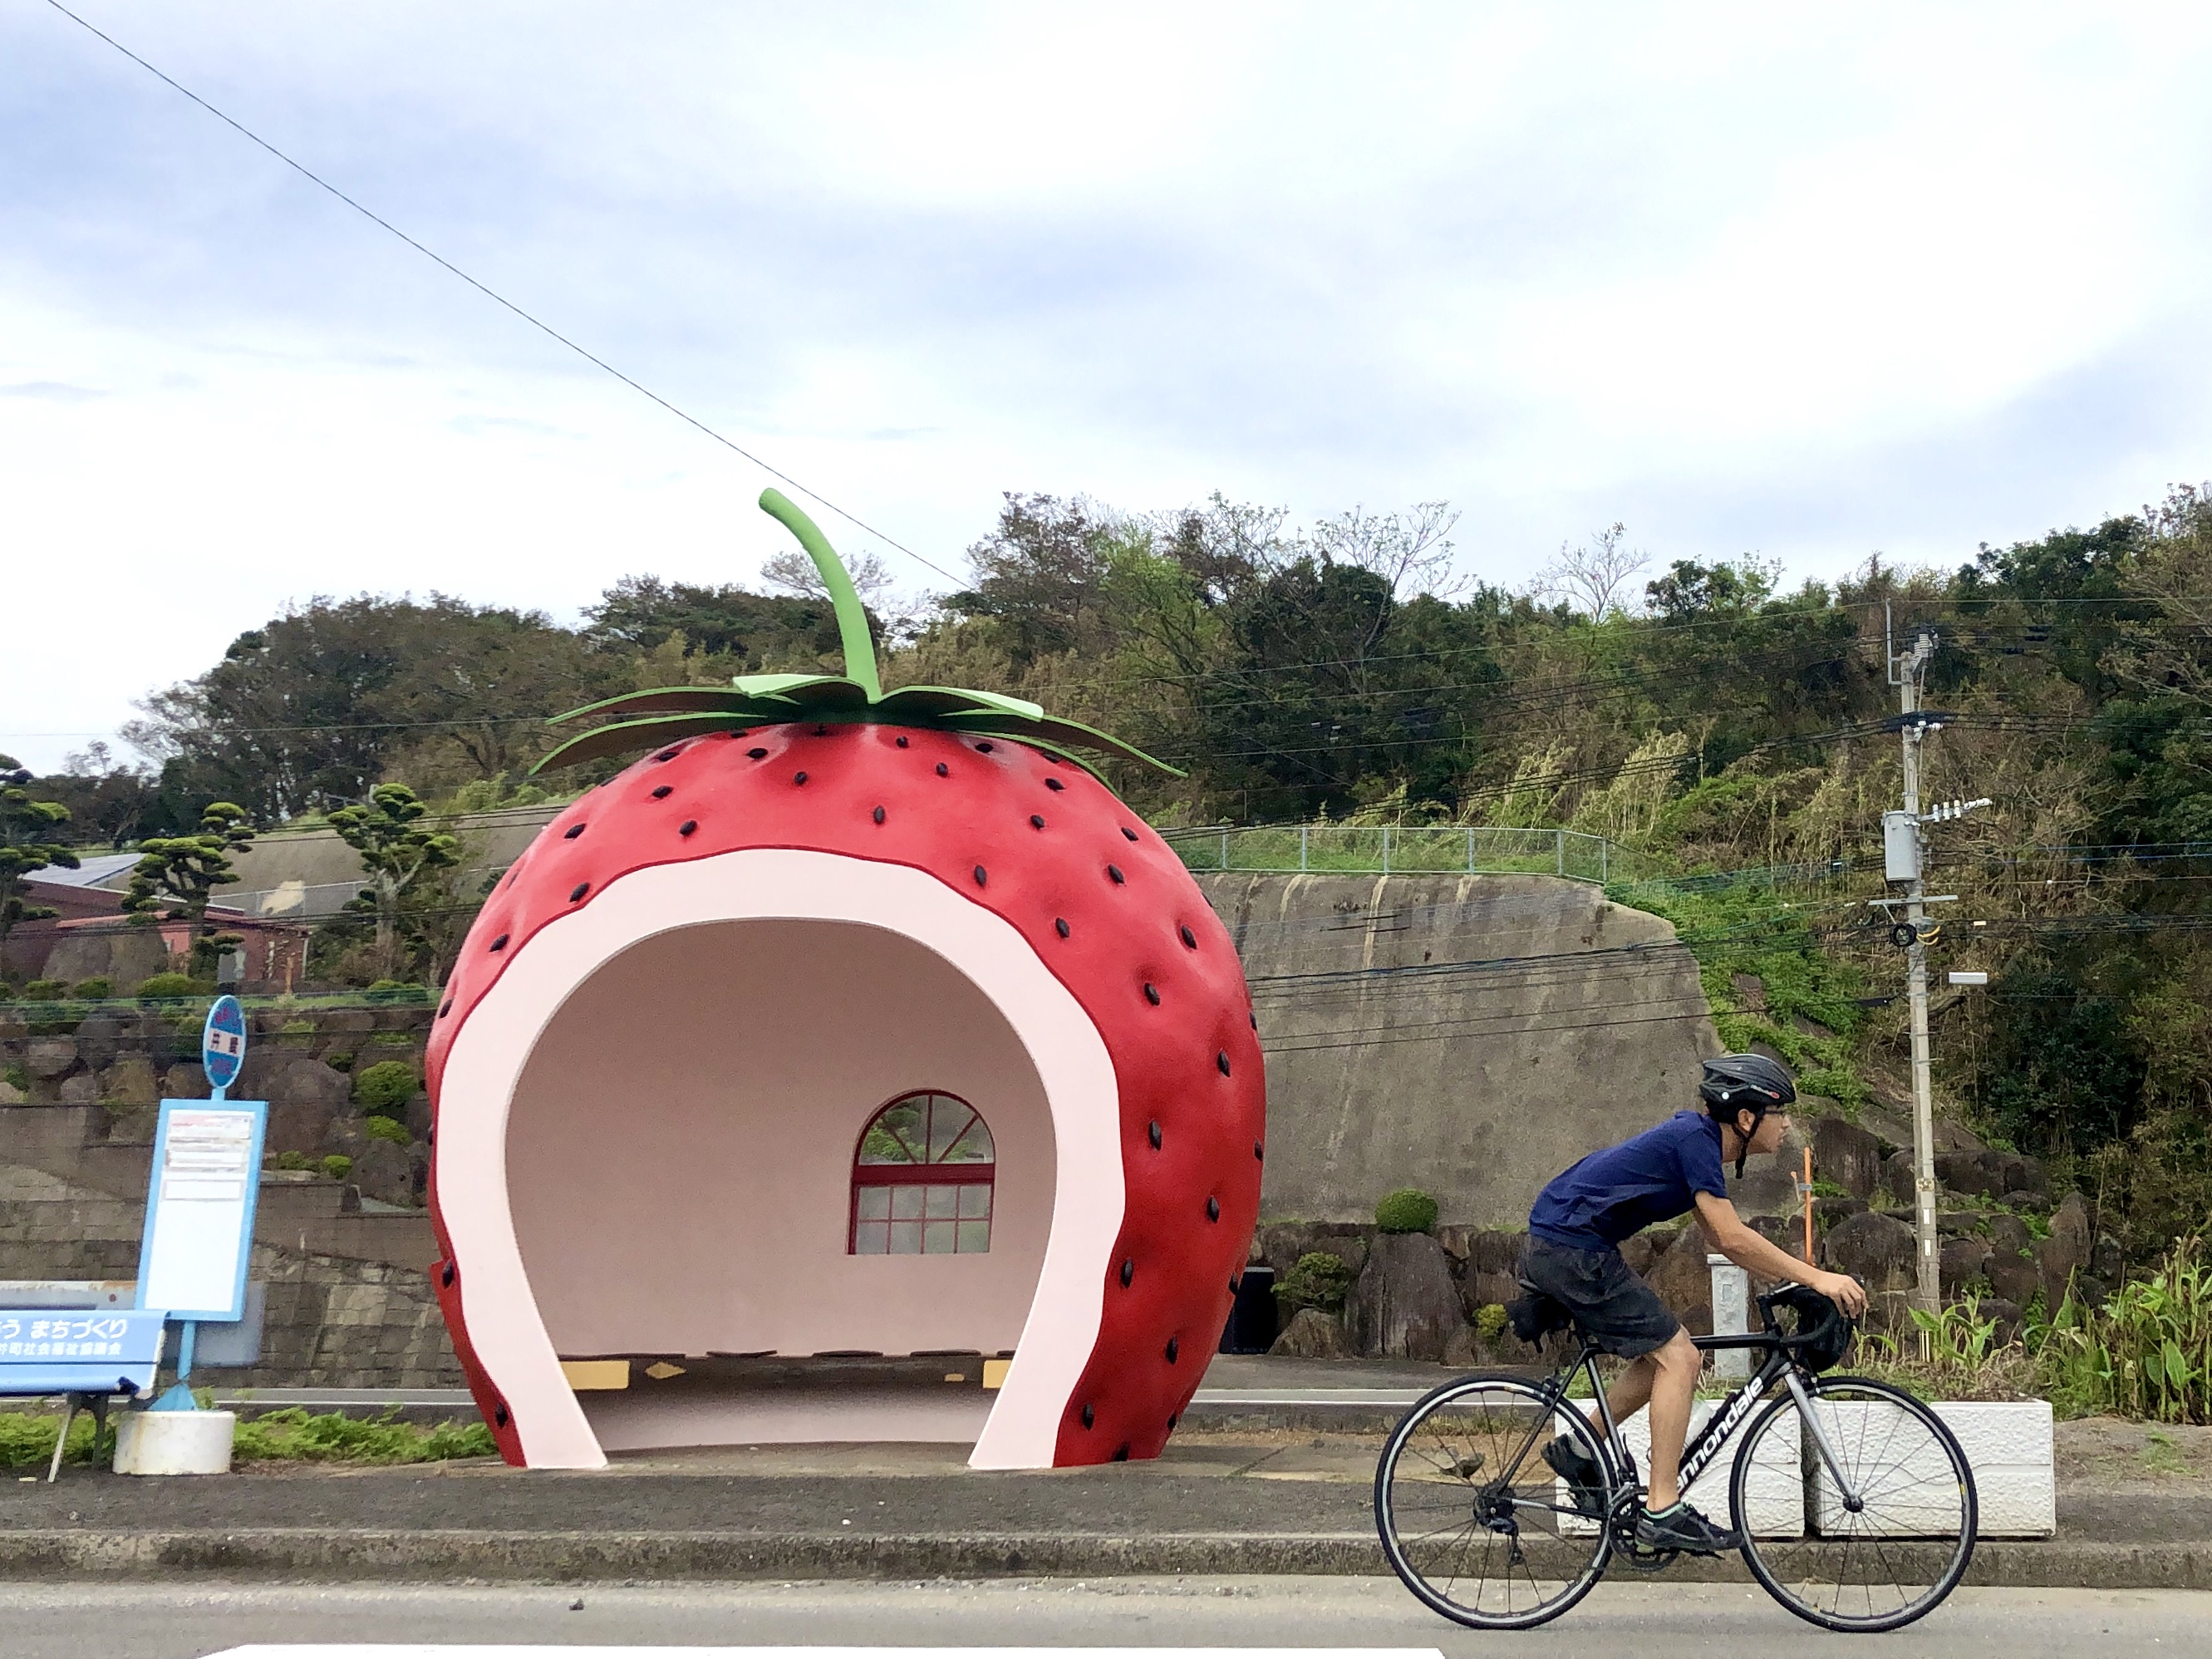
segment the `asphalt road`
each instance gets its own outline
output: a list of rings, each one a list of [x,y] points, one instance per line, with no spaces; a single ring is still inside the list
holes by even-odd
[[[1963,1589],[1918,1626],[1883,1638],[1831,1637],[1795,1620],[1756,1592],[1727,1585],[1602,1585],[1578,1609],[1542,1631],[1510,1637],[1467,1632],[1425,1613],[1390,1580],[1310,1577],[948,1583],[564,1588],[0,1584],[0,1655],[8,1659],[191,1659],[240,1644],[381,1643],[726,1646],[775,1645],[1328,1647],[1438,1650],[1455,1659],[1504,1650],[1540,1659],[1619,1655],[1655,1659],[1742,1656],[1790,1659],[1831,1654],[2029,1659],[2203,1654],[2212,1650],[2212,1592]]]

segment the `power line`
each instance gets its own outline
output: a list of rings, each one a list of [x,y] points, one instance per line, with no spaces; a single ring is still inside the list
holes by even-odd
[[[959,583],[962,579],[817,493],[632,378],[415,239],[216,106],[57,0],[46,0],[52,7],[321,189],[524,321],[699,431],[849,523],[950,580]]]

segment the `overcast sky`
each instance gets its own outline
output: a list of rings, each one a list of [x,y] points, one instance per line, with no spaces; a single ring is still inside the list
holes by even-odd
[[[1507,586],[1616,519],[1656,561],[1762,553],[1798,576],[1840,574],[1873,551],[1926,562],[2126,510],[2212,471],[2209,10],[2203,7],[986,7],[82,3],[87,18],[483,282],[785,471],[954,572],[1009,489],[1162,508],[1224,494],[1313,515],[1449,498],[1465,570]],[[39,0],[0,2],[0,746],[44,769],[129,717],[134,698],[209,666],[236,633],[314,593],[428,592],[546,609],[564,620],[623,574],[744,580],[783,535],[750,504],[768,477],[562,349],[346,209]],[[950,583],[882,549],[909,591]],[[831,539],[857,553],[870,539],[824,513]]]

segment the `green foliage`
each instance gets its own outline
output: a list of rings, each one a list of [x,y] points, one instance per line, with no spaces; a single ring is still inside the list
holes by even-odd
[[[185,973],[165,972],[152,975],[142,982],[136,994],[141,1001],[149,1002],[179,1000],[202,994],[206,988]]]
[[[2107,1413],[2170,1423],[2212,1424],[2212,1270],[2200,1237],[2181,1240],[2149,1277],[2122,1285],[2100,1310],[2068,1297],[2052,1318],[2039,1358],[2052,1400],[2072,1414]]]
[[[1503,1334],[1509,1322],[1508,1311],[1503,1304],[1485,1304],[1477,1311],[1473,1323],[1478,1336],[1485,1341],[1494,1341]]]
[[[429,810],[410,787],[387,781],[371,788],[367,801],[329,813],[326,822],[359,856],[369,884],[347,907],[375,918],[377,957],[388,975],[398,968],[403,910],[408,898],[428,877],[459,866],[461,848],[458,837],[422,821]],[[396,988],[402,982],[386,977],[377,985]]]
[[[319,1163],[304,1153],[294,1151],[285,1151],[269,1155],[264,1160],[269,1167],[285,1171],[308,1171],[320,1168]]]
[[[76,998],[92,1000],[107,1000],[112,994],[112,980],[105,976],[93,976],[76,983],[71,989],[71,994]]]
[[[9,1412],[0,1413],[0,1468],[46,1466],[51,1461],[62,1419],[58,1415]],[[94,1462],[95,1425],[89,1413],[79,1413],[71,1427],[63,1461],[69,1464],[83,1464]]]
[[[61,1000],[69,994],[66,981],[51,979],[37,979],[27,981],[21,990],[21,1000],[27,1002],[53,1002]]]
[[[1435,1228],[1440,1211],[1437,1200],[1419,1189],[1406,1188],[1393,1192],[1378,1201],[1375,1212],[1376,1225],[1384,1233],[1402,1234],[1425,1233]]]
[[[349,1051],[335,1051],[324,1057],[324,1064],[340,1073],[349,1073],[355,1064],[356,1054]]]
[[[337,1413],[311,1415],[297,1407],[243,1419],[237,1425],[233,1455],[240,1462],[274,1461],[402,1464],[495,1455],[497,1449],[489,1427],[481,1423],[443,1423],[426,1428],[400,1420],[395,1412],[375,1419],[354,1419]]]
[[[1333,1313],[1341,1310],[1351,1287],[1352,1275],[1341,1258],[1327,1252],[1307,1252],[1273,1286],[1280,1316],[1286,1321],[1306,1307]]]
[[[140,842],[141,857],[122,902],[123,910],[149,922],[158,915],[171,920],[189,920],[205,930],[204,917],[215,888],[239,881],[228,855],[250,845],[255,835],[242,808],[228,801],[217,801],[205,807],[195,832],[181,836],[150,838]]]
[[[329,1154],[319,1160],[319,1169],[330,1179],[339,1182],[347,1181],[352,1171],[354,1160],[349,1156],[343,1154]]]
[[[391,1141],[404,1147],[410,1144],[412,1138],[403,1122],[388,1115],[373,1115],[368,1117],[364,1126],[366,1133],[370,1137]]]
[[[361,1069],[353,1079],[352,1097],[355,1103],[371,1115],[388,1115],[392,1109],[402,1107],[416,1094],[418,1075],[410,1062],[395,1060],[380,1061]]]
[[[32,795],[33,775],[9,755],[0,754],[0,945],[20,921],[47,919],[58,914],[52,908],[32,905],[25,896],[25,880],[38,870],[52,866],[76,869],[80,862],[64,843],[70,813],[66,805]]]

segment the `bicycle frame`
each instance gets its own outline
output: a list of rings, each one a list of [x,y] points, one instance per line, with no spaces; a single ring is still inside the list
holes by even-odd
[[[1686,1492],[1717,1460],[1738,1430],[1778,1382],[1784,1383],[1796,1402],[1802,1421],[1809,1428],[1820,1455],[1847,1509],[1856,1512],[1863,1499],[1812,1405],[1802,1374],[1778,1334],[1766,1332],[1691,1338],[1692,1345],[1702,1352],[1764,1348],[1767,1355],[1753,1376],[1723,1398],[1701,1435],[1685,1447],[1679,1470],[1679,1488]],[[1634,1492],[1638,1487],[1636,1467],[1618,1422],[1613,1419],[1596,1362],[1602,1350],[1584,1340],[1574,1359],[1555,1373],[1551,1383],[1558,1409],[1571,1409],[1566,1393],[1570,1380],[1579,1372],[1588,1377],[1604,1431],[1599,1440],[1615,1488]]]

